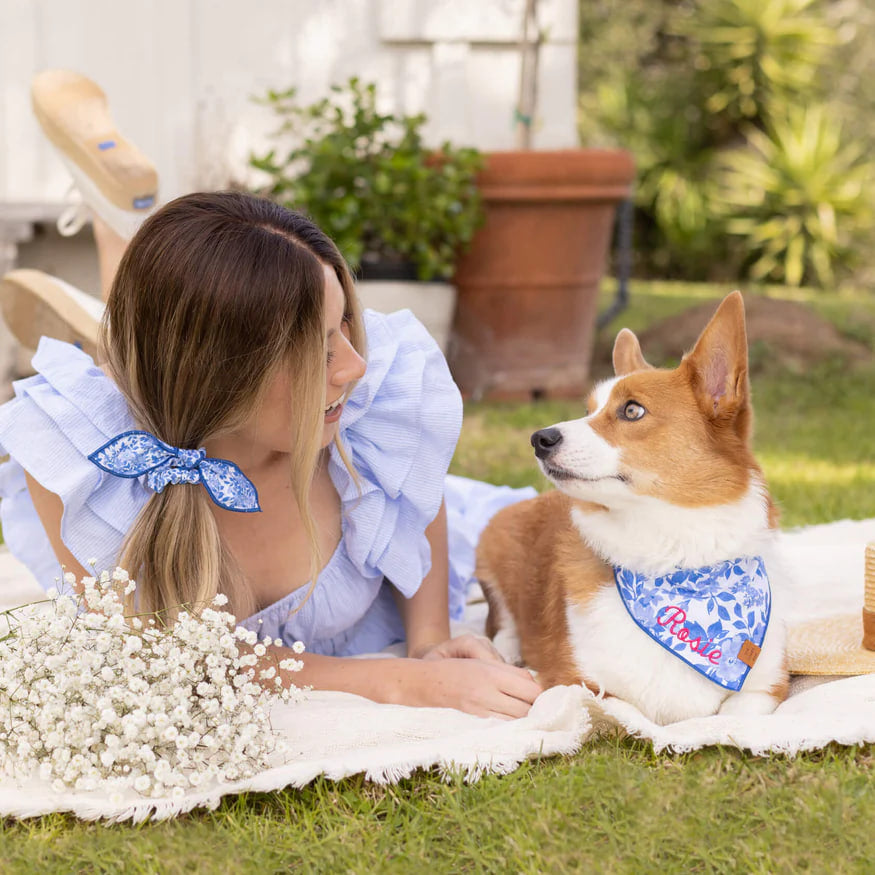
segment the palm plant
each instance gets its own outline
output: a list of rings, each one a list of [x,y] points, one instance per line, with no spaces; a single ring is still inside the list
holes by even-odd
[[[694,99],[683,85],[671,85],[661,73],[648,71],[649,75],[629,76],[623,89],[602,86],[598,92],[602,117],[615,130],[626,131],[626,140],[635,157],[639,170],[635,192],[636,204],[652,218],[664,239],[664,255],[658,267],[671,270],[673,254],[681,252],[692,264],[697,254],[711,259],[719,240],[710,219],[708,192],[714,149],[705,132],[692,123],[684,108],[693,104]],[[655,102],[652,94],[659,91],[672,95]]]
[[[794,286],[812,280],[823,286],[833,285],[837,263],[852,256],[852,243],[863,232],[873,227],[872,198],[875,164],[866,158],[861,144],[843,139],[841,126],[834,121],[824,107],[794,105],[768,117],[765,132],[752,127],[747,133],[747,145],[723,155],[713,200],[726,217],[725,226],[729,233],[742,237],[751,254],[750,274],[753,278],[782,280]]]
[[[807,93],[818,86],[817,73],[840,39],[839,33],[823,15],[815,12],[816,0],[710,0],[698,4],[695,14],[681,23],[679,28],[698,48],[696,64],[708,93],[705,107],[710,113],[727,115],[731,120],[761,118],[768,101],[777,95]]]

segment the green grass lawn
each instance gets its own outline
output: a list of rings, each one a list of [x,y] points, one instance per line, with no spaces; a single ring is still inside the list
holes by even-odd
[[[508,777],[488,777],[473,785],[443,782],[425,773],[394,787],[376,787],[356,778],[337,783],[318,781],[304,790],[230,798],[215,812],[199,812],[167,823],[105,827],[58,815],[21,823],[8,821],[0,837],[0,873],[169,872],[449,872],[871,872],[875,792],[871,748],[836,748],[795,758],[756,758],[725,748],[681,756],[654,755],[647,744],[631,740],[605,739],[587,746],[576,756],[530,763]],[[875,516],[875,364],[852,370],[833,360],[800,375],[765,370],[754,377],[758,454],[788,526]],[[470,404],[453,472],[503,483],[544,485],[536,473],[528,440],[531,430],[581,414],[579,403],[553,402],[527,405]],[[623,324],[640,330],[652,321],[722,293],[711,285],[639,284],[633,287],[633,305],[605,333],[610,336]],[[851,295],[822,298],[794,291],[851,336],[874,344],[875,298]]]

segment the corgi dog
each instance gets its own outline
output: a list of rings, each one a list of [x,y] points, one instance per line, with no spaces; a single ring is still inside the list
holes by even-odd
[[[725,298],[693,348],[675,369],[655,369],[644,360],[637,337],[626,328],[617,335],[613,351],[614,377],[595,386],[585,416],[534,432],[531,439],[540,468],[558,489],[501,510],[489,523],[478,544],[476,573],[490,605],[486,631],[506,660],[534,668],[547,686],[584,683],[590,690],[630,701],[652,721],[662,724],[716,713],[767,714],[787,696],[788,678],[784,660],[785,634],[778,607],[780,570],[775,553],[777,513],[751,448],[752,420],[744,307],[740,292]]]

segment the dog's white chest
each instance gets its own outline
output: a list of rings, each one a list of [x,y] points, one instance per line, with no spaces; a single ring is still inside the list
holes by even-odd
[[[590,682],[618,697],[634,703],[649,719],[662,724],[716,712],[729,692],[699,674],[692,668],[666,650],[639,628],[629,615],[614,585],[606,585],[583,607],[569,602],[566,611],[570,639],[576,662]]]

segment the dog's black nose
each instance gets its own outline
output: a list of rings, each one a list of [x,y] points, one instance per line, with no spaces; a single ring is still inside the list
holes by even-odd
[[[543,459],[549,456],[562,441],[563,437],[559,428],[551,427],[534,432],[531,437],[531,443],[538,458]]]

